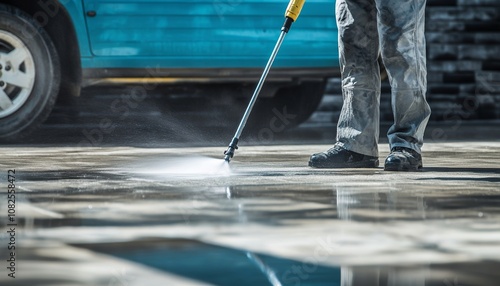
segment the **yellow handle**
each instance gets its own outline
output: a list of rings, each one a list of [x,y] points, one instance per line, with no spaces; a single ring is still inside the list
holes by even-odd
[[[290,1],[285,14],[285,17],[291,18],[294,21],[296,21],[299,15],[306,0],[290,0]]]

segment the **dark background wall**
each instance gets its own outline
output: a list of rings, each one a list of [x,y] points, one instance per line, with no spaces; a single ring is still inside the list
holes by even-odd
[[[437,121],[455,120],[459,118],[463,120],[487,120],[500,118],[500,0],[427,0],[426,28],[428,67],[428,92],[427,97],[433,112],[430,120]],[[331,80],[327,90],[327,94],[317,113],[313,116],[313,120],[337,122],[342,102],[340,84],[340,79],[336,78]],[[390,106],[390,86],[386,79],[382,84],[381,115],[381,121],[392,121],[392,114]]]

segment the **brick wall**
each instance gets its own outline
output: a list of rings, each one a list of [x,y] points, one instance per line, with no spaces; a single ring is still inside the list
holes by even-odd
[[[459,118],[464,120],[487,119],[500,119],[500,0],[428,0],[426,28],[428,67],[428,92],[427,97],[433,112],[430,120],[438,121],[455,120]],[[330,81],[325,99],[311,120],[337,122],[342,102],[339,79],[335,78]],[[392,121],[392,113],[390,107],[390,85],[384,80],[382,87],[381,110],[381,121]]]

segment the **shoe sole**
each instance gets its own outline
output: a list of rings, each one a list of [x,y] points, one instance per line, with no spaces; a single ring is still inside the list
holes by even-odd
[[[329,168],[333,169],[350,168],[375,168],[379,167],[379,160],[373,160],[368,161],[358,162],[353,163],[335,164],[327,164],[313,165],[311,161],[308,162],[308,166],[314,168]]]
[[[421,171],[423,167],[422,165],[410,166],[406,165],[392,164],[385,164],[384,169],[384,171],[397,171],[414,172]]]

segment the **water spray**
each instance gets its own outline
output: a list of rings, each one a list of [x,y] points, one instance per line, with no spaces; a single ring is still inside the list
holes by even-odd
[[[245,112],[243,116],[232,140],[229,145],[228,149],[224,153],[225,155],[224,160],[229,163],[238,148],[239,139],[259,94],[266,79],[270,69],[282,44],[285,37],[291,27],[292,23],[296,21],[300,13],[305,2],[305,0],[291,0],[286,10],[285,15],[285,21],[281,30],[280,35],[259,81],[257,85]]]

